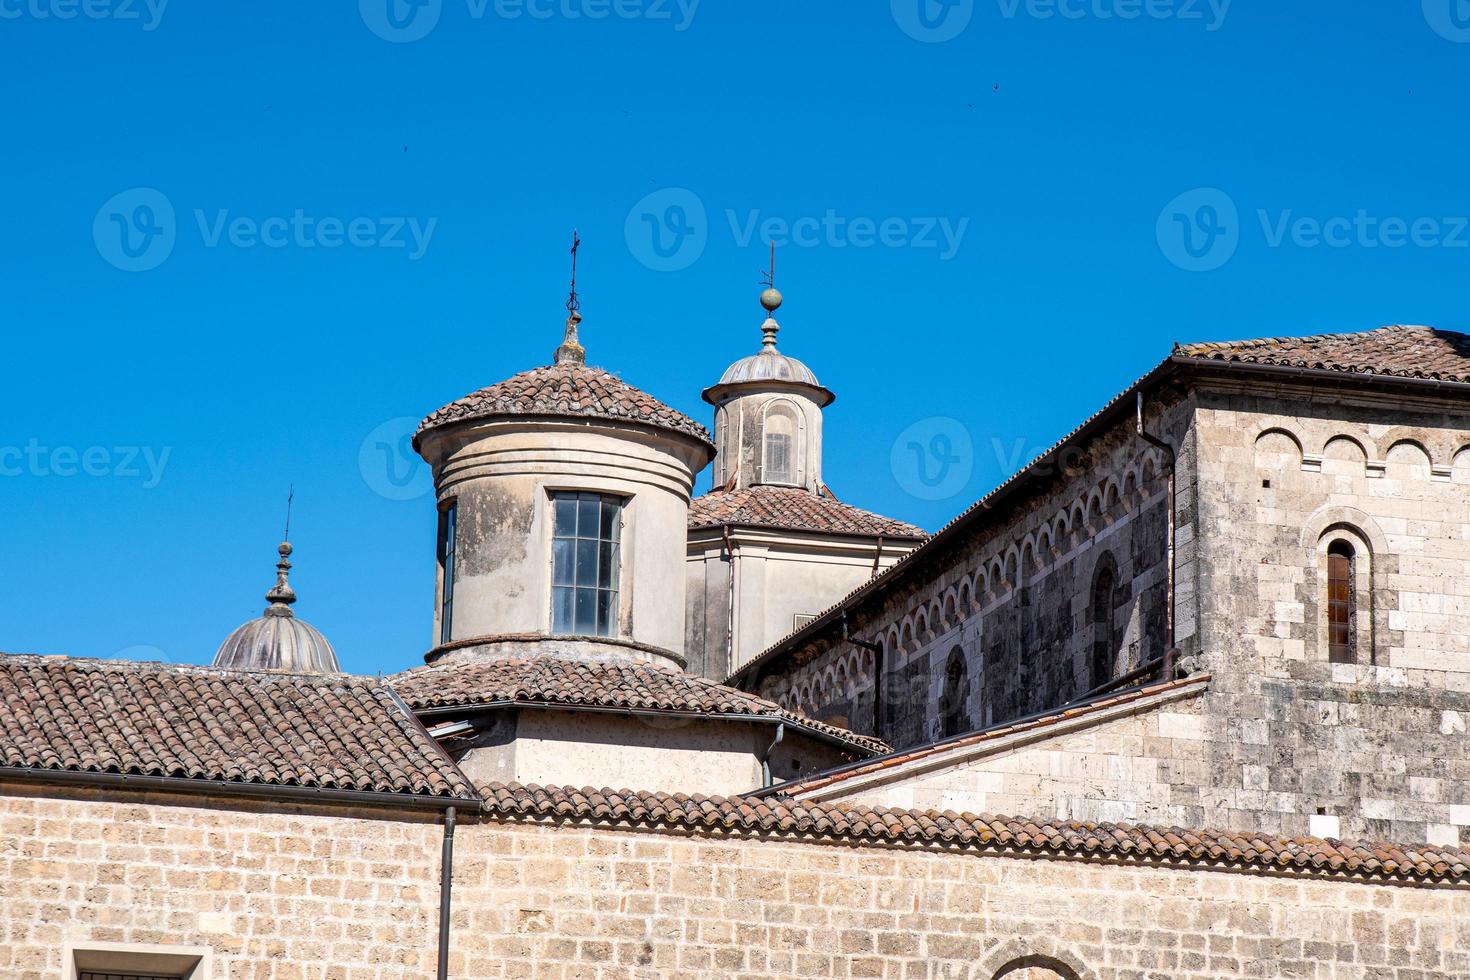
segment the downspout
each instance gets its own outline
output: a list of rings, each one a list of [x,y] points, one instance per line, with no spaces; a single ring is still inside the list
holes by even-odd
[[[733,670],[737,660],[736,652],[733,647],[733,629],[735,617],[735,589],[736,565],[729,524],[723,526],[723,539],[729,567],[728,576],[726,649],[727,653],[727,671]]]
[[[1162,661],[1161,672],[1162,680],[1172,680],[1177,652],[1175,638],[1175,620],[1177,521],[1177,475],[1176,471],[1177,457],[1175,450],[1169,443],[1151,434],[1146,430],[1144,419],[1145,402],[1141,388],[1137,394],[1137,433],[1141,439],[1165,453],[1168,470],[1167,491],[1167,529],[1165,650]]]
[[[876,577],[879,573],[881,569],[881,562],[885,541],[884,535],[879,534],[877,541],[877,547],[875,555],[871,577]]]
[[[770,759],[775,750],[783,742],[786,727],[784,723],[778,725],[774,739],[761,756],[762,780],[762,788],[770,788],[774,783],[771,773]],[[441,976],[440,980],[445,980]]]
[[[451,898],[454,836],[456,819],[456,811],[454,807],[448,807],[445,812],[444,832],[441,859],[441,873],[437,980],[447,980],[450,937]]]
[[[859,639],[850,634],[847,611],[844,607],[841,616],[844,640],[857,647],[868,650],[874,654],[874,720],[873,725],[875,737],[881,738],[883,730],[883,685],[885,665],[883,648],[881,644]]]

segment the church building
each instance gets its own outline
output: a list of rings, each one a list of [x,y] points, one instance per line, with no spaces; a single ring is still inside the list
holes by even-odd
[[[1470,752],[1470,577],[1470,337],[1418,327],[1178,348],[1048,452],[933,535],[838,496],[823,480],[823,429],[835,397],[804,363],[778,350],[780,293],[767,290],[761,350],[729,367],[706,392],[714,432],[588,359],[575,292],[552,360],[429,412],[413,442],[433,473],[438,558],[429,642],[389,678],[345,675],[331,642],[297,615],[290,543],[282,543],[264,614],[226,635],[209,667],[19,654],[0,656],[0,976],[17,980],[402,980],[497,977],[851,977],[1097,980],[1313,977],[1413,980],[1470,976]],[[712,463],[711,492],[693,491]]]

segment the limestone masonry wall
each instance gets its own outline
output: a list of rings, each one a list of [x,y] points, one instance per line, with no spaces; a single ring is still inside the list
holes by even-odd
[[[793,841],[694,837],[613,828],[486,822],[462,825],[456,842],[451,977],[748,977],[791,976],[966,978],[981,980],[1280,977],[1422,980],[1470,976],[1470,891],[1193,869],[848,846]],[[272,812],[264,806],[60,790],[29,791],[10,785],[0,797],[0,976],[15,980],[57,980],[66,944],[122,942],[200,945],[214,950],[209,980],[418,980],[433,975],[441,829],[431,822],[354,812]]]

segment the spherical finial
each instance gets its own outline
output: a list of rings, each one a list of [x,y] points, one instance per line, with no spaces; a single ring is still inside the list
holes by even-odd
[[[784,299],[780,291],[773,287],[767,289],[761,294],[760,303],[767,312],[773,314],[782,304]]]
[[[289,542],[282,542],[278,547],[278,552],[282,558],[288,558],[292,553],[293,549]]]

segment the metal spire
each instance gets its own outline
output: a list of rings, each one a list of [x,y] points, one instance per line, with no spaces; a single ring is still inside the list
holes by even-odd
[[[575,228],[571,251],[572,267],[570,293],[566,305],[568,312],[563,343],[555,352],[554,361],[555,365],[570,365],[579,366],[585,364],[585,350],[579,342],[578,333],[578,326],[582,319],[576,284],[578,254],[582,243]]]
[[[288,581],[289,572],[292,566],[289,558],[293,550],[289,542],[289,534],[292,504],[294,500],[294,483],[288,492],[288,502],[283,543],[278,546],[279,560],[277,564],[277,583],[266,595],[266,600],[270,604],[265,615],[289,617],[293,615],[290,606],[297,598]]]
[[[760,300],[762,306],[767,312],[767,318],[762,327],[763,337],[763,350],[775,351],[777,334],[781,328],[774,317],[775,311],[783,304],[783,295],[775,288],[776,268],[776,247],[773,241],[771,247],[771,259],[769,271],[762,274],[762,283],[767,287],[761,295]]]

